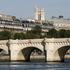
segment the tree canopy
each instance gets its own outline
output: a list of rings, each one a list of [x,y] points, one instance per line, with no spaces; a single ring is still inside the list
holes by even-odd
[[[62,29],[58,31],[54,29],[50,29],[48,32],[44,33],[42,33],[42,30],[40,26],[36,26],[30,31],[27,30],[26,33],[21,32],[23,33],[15,33],[13,32],[12,34],[12,31],[8,31],[4,30],[5,31],[0,31],[0,40],[14,39],[29,39],[42,38],[46,37],[49,38],[69,38],[70,36],[70,30],[66,30]]]

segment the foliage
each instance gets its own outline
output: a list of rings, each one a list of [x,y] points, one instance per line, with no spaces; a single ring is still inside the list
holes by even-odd
[[[54,29],[53,29],[49,30],[49,32],[47,33],[47,37],[53,38],[51,37],[58,38],[69,38],[70,36],[70,30],[66,30],[62,29],[58,31]]]
[[[69,38],[70,36],[70,30],[66,30],[62,29],[58,31],[54,29],[50,29],[48,32],[44,33],[42,31],[41,27],[37,26],[36,26],[30,31],[25,32],[27,33],[14,33],[13,31],[13,33],[9,31],[5,31],[5,30],[0,32],[0,40],[14,39],[29,39],[42,38],[46,38],[44,37],[51,38]]]
[[[49,32],[47,33],[47,37],[51,38],[52,37],[57,38],[58,37],[58,33],[57,30],[53,29],[49,30]]]
[[[66,34],[66,30],[62,29],[60,30],[59,31],[59,36],[60,38],[64,38],[67,37]]]
[[[7,31],[1,31],[0,34],[0,40],[6,40],[11,38],[11,32]]]
[[[67,30],[66,33],[66,37],[69,38],[70,36],[70,30]]]
[[[25,34],[23,33],[15,33],[14,35],[14,39],[25,39]]]
[[[35,34],[40,35],[42,31],[42,28],[39,26],[37,25],[31,30],[33,34]]]
[[[27,31],[26,34],[26,39],[29,39],[40,38],[42,30],[41,31],[41,27],[37,25],[36,27],[35,25],[34,29],[33,27],[31,31]]]

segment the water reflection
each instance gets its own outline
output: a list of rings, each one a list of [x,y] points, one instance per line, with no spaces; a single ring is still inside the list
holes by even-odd
[[[70,61],[68,59],[67,62],[0,62],[0,70],[70,70]]]

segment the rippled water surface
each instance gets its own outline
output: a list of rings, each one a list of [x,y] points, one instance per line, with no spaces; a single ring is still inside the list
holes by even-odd
[[[64,62],[60,63],[54,62],[48,62],[50,63],[46,62],[0,62],[0,70],[70,70],[70,62]]]

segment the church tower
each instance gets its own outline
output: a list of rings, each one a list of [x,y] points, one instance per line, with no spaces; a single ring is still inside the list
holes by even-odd
[[[45,21],[45,15],[44,8],[36,8],[35,15],[35,20],[39,22]]]

